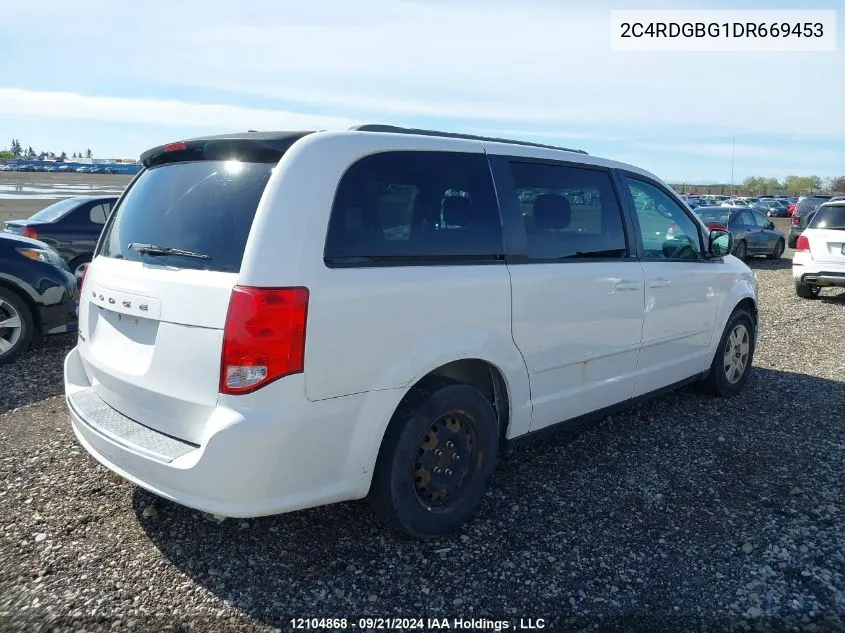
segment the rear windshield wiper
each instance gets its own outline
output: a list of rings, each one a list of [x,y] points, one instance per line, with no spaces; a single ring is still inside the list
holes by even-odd
[[[160,255],[165,256],[172,255],[203,259],[212,259],[209,255],[181,249],[150,244],[134,243],[128,244],[128,248],[139,253],[156,256]]]

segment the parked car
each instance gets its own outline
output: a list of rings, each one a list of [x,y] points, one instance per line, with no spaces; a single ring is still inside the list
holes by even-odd
[[[96,243],[117,196],[77,196],[64,199],[49,206],[24,220],[9,220],[5,222],[4,232],[22,235],[45,242],[57,251],[73,271],[83,264],[91,261]]]
[[[775,199],[762,199],[752,207],[756,211],[762,213],[768,217],[786,217],[788,214],[788,204]]]
[[[745,208],[749,208],[751,204],[744,200],[736,199],[730,199],[722,202],[720,206],[725,207],[736,208],[740,207]]]
[[[77,282],[57,253],[44,243],[24,237],[0,233],[0,364],[11,362],[29,347],[31,343],[49,335],[76,330],[76,318],[73,311],[77,295]]]
[[[799,198],[795,208],[792,214],[792,219],[788,236],[788,243],[790,248],[795,248],[797,243],[798,238],[806,227],[812,215],[823,203],[828,201],[831,196],[825,195],[813,195]]]
[[[770,259],[780,259],[785,249],[785,240],[783,235],[777,230],[772,222],[760,212],[749,208],[737,208],[733,209],[722,206],[698,207],[695,212],[710,230],[729,230],[734,236],[734,249],[733,254],[740,259],[755,255],[764,255]]]
[[[807,227],[797,239],[792,269],[797,296],[810,299],[818,297],[822,287],[832,286],[845,287],[845,200],[838,200],[822,204],[813,215]]]
[[[757,284],[754,273],[731,253],[731,233],[707,228],[664,182],[636,167],[550,146],[383,126],[364,126],[341,132],[246,133],[176,142],[143,153],[143,168],[114,209],[81,286],[79,342],[65,360],[65,387],[72,425],[83,447],[102,464],[150,491],[191,507],[229,517],[262,516],[365,496],[385,523],[416,537],[430,537],[456,530],[479,509],[502,446],[532,433],[595,418],[682,384],[695,383],[720,397],[739,394],[750,372],[756,339]]]

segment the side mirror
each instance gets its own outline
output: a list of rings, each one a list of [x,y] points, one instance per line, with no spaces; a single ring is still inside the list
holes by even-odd
[[[772,230],[775,229],[775,225],[774,223],[770,221],[768,225],[768,228]]]
[[[715,229],[710,231],[708,243],[708,252],[712,257],[717,258],[724,257],[732,252],[734,240],[732,233],[725,230]]]

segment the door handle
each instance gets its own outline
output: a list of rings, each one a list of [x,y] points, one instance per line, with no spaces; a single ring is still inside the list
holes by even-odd
[[[657,278],[649,281],[649,288],[657,288],[666,287],[671,284],[671,280],[663,278]]]
[[[616,290],[636,290],[642,288],[642,282],[633,280],[623,280],[618,281],[615,285]]]

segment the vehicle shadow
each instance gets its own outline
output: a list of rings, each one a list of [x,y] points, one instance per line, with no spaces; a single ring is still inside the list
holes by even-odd
[[[751,269],[758,270],[773,270],[792,269],[792,258],[783,256],[776,260],[772,260],[765,257],[748,257],[745,262]]]
[[[824,289],[817,300],[828,304],[845,305],[845,289],[835,288],[827,288],[829,289]]]
[[[697,631],[701,614],[723,612],[727,605],[716,602],[716,569],[731,587],[747,584],[745,546],[764,549],[768,541],[777,542],[780,527],[802,513],[814,516],[816,500],[837,489],[843,473],[829,464],[841,462],[841,411],[845,406],[843,382],[797,373],[756,368],[743,395],[728,399],[708,398],[689,387],[609,418],[514,450],[501,461],[480,514],[456,534],[426,542],[399,536],[374,519],[365,503],[351,502],[259,519],[214,521],[198,512],[161,499],[136,487],[131,500],[137,521],[160,552],[181,573],[251,619],[286,630],[293,617],[419,616],[423,614],[503,618],[513,614],[556,619],[575,628],[589,624],[574,608],[590,593],[590,618],[599,618],[613,630],[615,620],[651,630],[676,630],[686,611]],[[593,582],[615,570],[631,569],[638,583],[621,590]],[[798,552],[778,570],[801,581]],[[816,587],[818,604],[833,604],[834,598]],[[821,410],[811,402],[826,402]]]
[[[63,364],[65,356],[76,344],[76,333],[48,336],[44,342],[33,346],[11,363],[0,365],[0,413],[37,402],[64,392]]]

